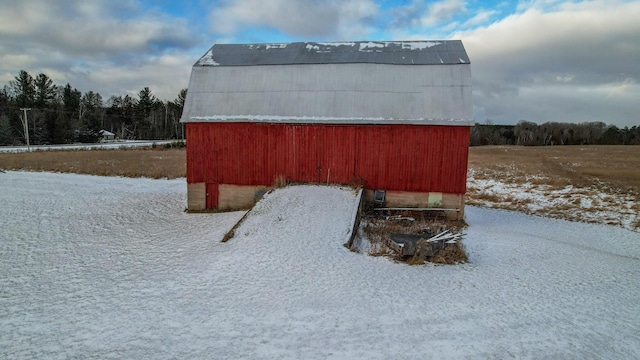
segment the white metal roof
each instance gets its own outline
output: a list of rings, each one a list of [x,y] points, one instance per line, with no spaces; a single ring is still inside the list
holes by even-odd
[[[214,45],[193,67],[181,122],[249,122],[347,124],[400,124],[473,126],[470,62],[460,41],[447,41],[319,43]]]

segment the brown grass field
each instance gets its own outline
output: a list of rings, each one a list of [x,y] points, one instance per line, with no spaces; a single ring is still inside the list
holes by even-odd
[[[172,179],[186,176],[186,154],[184,149],[164,149],[136,148],[134,149],[88,150],[37,151],[29,153],[0,153],[0,169],[7,170],[17,170],[40,171],[86,174],[109,176],[164,178]]]
[[[493,146],[471,147],[469,155],[469,169],[474,170],[478,173],[491,174],[492,177],[500,177],[503,182],[518,182],[527,177],[541,176],[540,181],[556,187],[563,187],[569,184],[579,188],[590,186],[600,187],[605,186],[615,191],[640,193],[640,146],[612,146],[559,146],[537,147],[511,146]]]
[[[568,220],[619,226],[635,231],[640,230],[640,146],[566,146],[544,147],[489,146],[471,148],[470,153],[466,200],[466,204],[514,210],[530,214]]]

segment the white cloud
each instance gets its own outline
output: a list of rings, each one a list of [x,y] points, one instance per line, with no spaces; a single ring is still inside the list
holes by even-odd
[[[472,27],[480,25],[487,23],[490,19],[498,13],[496,10],[480,10],[471,18],[465,21],[460,27],[467,28]]]
[[[637,39],[640,32],[640,3],[620,1],[594,1],[575,3],[560,3],[556,1],[530,2],[531,7],[487,26],[453,34],[453,38],[462,39],[471,59],[474,82],[474,101],[479,109],[484,109],[479,120],[488,117],[500,122],[516,122],[521,119],[541,122],[553,120],[558,121],[603,121],[616,124],[629,124],[637,121],[640,105],[629,94],[640,99],[640,92],[636,84],[627,80],[640,78],[640,44]],[[617,94],[615,100],[609,94]]]
[[[364,39],[364,37],[371,32],[373,27],[372,20],[378,13],[378,6],[375,2],[368,0],[359,0],[355,1],[344,1],[341,5],[337,31],[338,40]]]
[[[391,19],[389,23],[394,30],[399,29],[405,29],[421,25],[420,24],[420,18],[426,10],[426,6],[423,0],[412,0],[409,4],[392,8],[388,15]]]
[[[10,35],[19,35],[31,33],[38,31],[40,27],[39,24],[47,22],[48,13],[55,10],[50,2],[46,1],[35,1],[31,2],[23,1],[13,1],[0,4],[0,34],[5,36]]]
[[[608,97],[622,97],[637,96],[640,94],[640,88],[634,78],[626,78],[626,79],[608,84],[604,85],[602,90],[606,91]],[[639,99],[638,97],[634,99]]]
[[[564,75],[557,75],[555,79],[559,82],[566,83],[572,82],[575,78],[575,75],[573,74],[566,74]]]
[[[549,11],[554,9],[557,5],[561,4],[566,3],[566,0],[518,0],[517,10],[520,12],[527,11],[533,9],[545,10]]]
[[[1,88],[5,86],[8,85],[9,82],[14,80],[14,79],[17,74],[12,74],[8,72],[3,72],[1,73],[0,74],[0,83],[4,84],[0,87]]]
[[[531,9],[523,13],[509,16],[486,27],[455,34],[455,37],[464,39],[467,47],[472,50],[472,56],[478,60],[486,60],[500,56],[502,67],[505,62],[509,64],[517,62],[540,63],[539,58],[547,58],[541,65],[571,60],[570,66],[576,66],[576,61],[587,62],[598,57],[600,67],[610,67],[612,62],[619,62],[611,55],[621,55],[622,47],[638,52],[637,35],[640,31],[640,23],[636,20],[640,14],[640,3],[621,3],[617,6],[611,6],[609,2],[598,8],[590,3],[581,8],[575,5],[569,10],[549,12]],[[622,60],[628,63],[628,58]],[[636,44],[634,49],[632,43]]]
[[[11,2],[0,5],[0,35],[11,41],[17,50],[27,51],[27,47],[32,46],[51,50],[62,49],[77,56],[91,57],[116,52],[132,52],[139,53],[151,51],[157,48],[186,48],[194,44],[194,39],[190,34],[183,20],[166,18],[158,14],[143,12],[137,8],[138,13],[123,15],[114,13],[122,8],[123,4],[114,4],[109,1],[76,1],[55,2],[43,0],[29,0],[31,1]]]
[[[4,64],[1,66],[8,68],[18,68],[22,66],[31,66],[37,59],[33,56],[29,54],[19,54],[7,52],[0,55],[0,64]]]
[[[153,9],[143,9],[138,1],[130,0],[122,1],[96,0],[92,1],[74,0],[59,2],[45,0],[13,1],[0,3],[0,36],[3,40],[0,46],[0,73],[17,74],[21,68],[34,75],[45,72],[58,86],[68,83],[84,92],[91,90],[102,94],[104,98],[127,91],[137,92],[145,86],[149,86],[159,98],[174,99],[181,87],[186,87],[191,66],[198,55],[188,51],[201,37],[190,32],[185,19],[172,18]]]
[[[320,2],[312,0],[273,0],[269,1],[257,0],[229,0],[212,10],[210,17],[212,31],[218,34],[225,35],[232,34],[246,27],[266,27],[279,30],[291,37],[344,38],[364,36],[371,29],[368,23],[378,10],[378,5],[372,0],[332,0]]]
[[[442,0],[442,1],[430,3],[428,6],[427,12],[421,17],[420,21],[423,26],[429,27],[446,22],[458,15],[467,12],[465,2],[460,0]]]
[[[105,99],[113,95],[119,95],[128,94],[134,96],[144,87],[148,86],[159,99],[173,100],[177,95],[179,90],[187,87],[191,68],[194,62],[193,57],[188,54],[165,54],[160,56],[148,58],[144,63],[115,64],[99,62],[90,64],[88,71],[77,71],[73,73],[72,83],[79,88],[87,88],[101,93]]]

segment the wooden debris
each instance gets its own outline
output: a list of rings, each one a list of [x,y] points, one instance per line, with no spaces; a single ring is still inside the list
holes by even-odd
[[[388,241],[387,246],[403,256],[413,256],[417,254],[418,257],[432,257],[445,248],[446,244],[452,244],[461,240],[463,234],[451,233],[448,229],[430,237],[428,234],[413,234],[391,233]]]
[[[461,239],[462,235],[461,234],[451,233],[449,230],[442,232],[435,236],[428,239],[429,242],[443,241],[444,242],[452,241],[454,242]]]
[[[415,218],[398,215],[395,215],[391,216],[387,216],[386,215],[385,220],[404,220],[411,221],[411,222],[415,221]]]

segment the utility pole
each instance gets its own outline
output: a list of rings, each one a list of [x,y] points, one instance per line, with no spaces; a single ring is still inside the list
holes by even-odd
[[[27,112],[31,110],[31,108],[20,108],[24,113],[23,123],[25,134],[26,141],[27,143],[28,152],[30,152],[29,133],[28,129]]]

